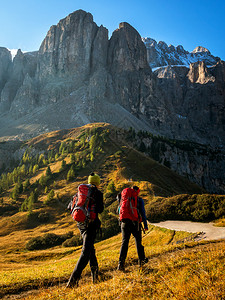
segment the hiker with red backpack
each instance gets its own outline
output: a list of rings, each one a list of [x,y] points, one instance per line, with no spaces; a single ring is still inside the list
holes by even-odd
[[[138,196],[140,191],[137,186],[133,186],[133,188],[127,188],[122,191],[117,197],[119,204],[119,211],[122,235],[122,243],[120,251],[120,255],[119,259],[118,270],[125,271],[125,262],[127,255],[129,242],[131,234],[134,236],[139,260],[140,268],[144,264],[148,262],[148,260],[145,256],[144,247],[142,244],[142,239],[141,224],[142,220],[144,224],[144,231],[148,230],[148,228],[143,199]]]
[[[67,287],[72,287],[77,286],[83,270],[89,262],[91,270],[93,282],[94,284],[98,279],[98,264],[95,252],[94,243],[97,232],[99,230],[101,223],[97,215],[102,212],[104,208],[103,201],[103,196],[102,192],[98,190],[100,183],[100,178],[97,174],[93,173],[88,177],[88,184],[82,184],[78,186],[78,192],[73,198],[68,207],[74,220],[77,221],[77,225],[79,229],[82,236],[83,241],[83,245],[81,254],[67,284]]]

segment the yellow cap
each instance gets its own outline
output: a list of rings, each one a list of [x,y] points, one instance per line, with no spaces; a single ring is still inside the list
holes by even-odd
[[[91,173],[88,178],[88,183],[91,184],[96,185],[94,186],[99,186],[100,184],[100,179],[99,175],[95,174],[96,173]]]

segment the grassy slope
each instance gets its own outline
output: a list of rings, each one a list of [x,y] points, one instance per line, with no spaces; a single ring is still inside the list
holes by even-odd
[[[119,132],[111,126],[104,124],[91,124],[80,128],[50,133],[40,136],[28,142],[28,145],[40,150],[50,150],[58,147],[62,141],[77,139],[84,131],[96,126],[109,131],[109,135],[101,153],[97,153],[94,160],[84,168],[80,170],[74,182],[67,182],[65,178],[66,173],[60,173],[61,158],[50,164],[51,169],[54,174],[55,180],[49,183],[49,189],[53,188],[61,199],[52,206],[43,205],[47,197],[43,191],[40,195],[39,202],[35,204],[34,212],[48,211],[52,217],[49,223],[43,224],[36,224],[33,220],[29,220],[27,212],[20,212],[11,216],[0,217],[0,265],[1,271],[0,280],[3,293],[22,290],[62,281],[67,279],[79,254],[75,248],[69,248],[55,247],[50,249],[30,252],[25,250],[25,244],[32,237],[38,236],[48,232],[62,234],[72,230],[76,234],[77,230],[66,209],[66,203],[81,182],[85,181],[90,171],[95,170],[100,174],[102,179],[101,190],[110,196],[105,199],[108,210],[114,213],[116,205],[114,201],[114,195],[109,195],[108,186],[112,181],[119,192],[124,186],[136,184],[141,187],[141,196],[146,199],[146,203],[150,203],[156,196],[166,197],[186,193],[201,193],[201,189],[184,178],[176,174],[167,168],[162,166],[129,146],[124,138],[123,131]],[[95,295],[101,291],[103,299],[107,294],[111,299],[121,294],[125,298],[129,296],[135,284],[135,293],[140,293],[139,288],[143,286],[145,291],[157,299],[157,289],[162,290],[167,286],[161,278],[166,279],[166,273],[170,274],[172,281],[177,277],[176,263],[177,257],[176,245],[172,245],[172,241],[182,238],[188,233],[176,233],[159,229],[153,229],[144,239],[147,255],[152,258],[146,269],[149,278],[145,280],[145,273],[137,273],[137,267],[131,266],[136,256],[133,245],[128,258],[129,272],[124,275],[118,274],[115,270],[118,258],[121,235],[102,242],[97,245],[99,261],[105,274],[105,280],[96,286],[90,285],[90,280],[84,276],[84,286],[81,293],[81,297],[93,290]],[[38,299],[47,299],[48,292],[53,299],[61,299],[59,294],[63,293],[62,299],[66,299],[68,292],[68,299],[73,299],[78,296],[78,292],[74,291],[66,292],[61,289],[54,289],[43,293]],[[214,256],[220,256],[219,245],[224,249],[224,244],[215,243],[209,246]],[[175,253],[171,257],[171,269],[164,263],[165,253],[174,249]],[[187,278],[187,287],[193,285],[189,279],[196,271],[191,272],[186,264],[184,273]],[[198,260],[199,254],[194,249],[187,260],[191,266],[191,261]],[[40,170],[34,177],[30,178],[32,184],[46,172],[46,167]],[[213,263],[209,272],[216,272],[216,278],[222,275],[220,267],[216,268]],[[197,264],[202,264],[202,259],[210,260],[211,252],[207,252]],[[5,202],[11,202],[6,192],[3,198]],[[19,205],[26,195],[22,195],[17,204]],[[157,267],[151,272],[153,260]],[[164,292],[173,295],[168,287]],[[68,154],[64,159],[69,163],[70,159]],[[196,291],[201,282],[196,283]],[[137,279],[139,289],[133,278]],[[88,267],[84,274],[89,274]],[[154,287],[149,289],[149,284]],[[183,254],[185,249],[181,247]]]
[[[189,234],[182,232],[173,233],[173,231],[151,227],[149,231],[143,238],[146,254],[150,259],[148,264],[140,271],[137,264],[137,256],[134,242],[131,238],[127,261],[126,273],[121,273],[116,270],[118,259],[121,240],[121,234],[96,244],[97,255],[101,272],[101,281],[94,286],[91,282],[89,266],[85,269],[78,289],[65,289],[65,283],[69,276],[80,253],[80,247],[76,248],[64,249],[60,247],[56,247],[51,250],[42,250],[24,258],[23,262],[18,263],[17,268],[1,271],[0,275],[1,287],[1,295],[20,292],[28,290],[39,289],[36,291],[32,291],[32,297],[25,293],[22,299],[114,299],[118,297],[122,299],[129,298],[150,299],[221,299],[225,296],[224,287],[224,267],[225,259],[224,255],[225,245],[225,241],[218,241],[214,243],[203,243],[189,242],[185,244],[179,244],[175,243]]]

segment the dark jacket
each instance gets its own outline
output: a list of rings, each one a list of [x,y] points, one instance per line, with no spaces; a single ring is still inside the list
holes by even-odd
[[[93,186],[93,197],[95,201],[95,210],[97,211],[95,211],[98,215],[98,213],[102,213],[104,209],[103,198],[103,193],[99,190],[98,190],[96,186]]]
[[[142,220],[144,224],[144,228],[147,229],[148,229],[146,214],[145,212],[144,201],[142,198],[138,197],[138,208],[142,218]]]

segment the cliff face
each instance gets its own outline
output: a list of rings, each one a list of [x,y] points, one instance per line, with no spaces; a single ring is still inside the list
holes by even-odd
[[[183,141],[164,139],[157,137],[152,137],[145,133],[136,134],[134,146],[160,163],[168,167],[177,173],[187,178],[191,181],[203,187],[207,191],[211,193],[218,193],[225,194],[225,175],[224,171],[225,165],[225,154],[223,150],[217,149],[213,149],[209,146]]]
[[[5,85],[9,78],[12,66],[11,55],[9,51],[6,48],[0,47],[0,93],[1,93]]]
[[[146,100],[150,93],[151,87],[151,71],[147,62],[146,49],[138,32],[133,27],[126,23],[121,23],[118,30],[114,31],[110,40],[109,45],[107,66],[111,76],[112,82],[112,90],[114,94],[110,97],[115,99],[114,101],[118,102],[129,111],[137,115],[138,113],[138,109],[142,102]]]
[[[225,145],[224,126],[224,106],[225,93],[224,62],[218,62],[216,66],[208,68],[205,62],[201,61],[191,64],[189,69],[185,67],[171,67],[161,68],[152,73],[148,60],[149,52],[137,31],[127,23],[121,23],[119,27],[108,41],[108,30],[102,26],[98,27],[94,22],[92,14],[79,10],[62,19],[57,25],[51,27],[38,52],[34,53],[22,53],[20,50],[11,62],[9,50],[0,48],[0,90],[1,94],[0,107],[0,113],[7,113],[12,125],[15,119],[17,123],[33,122],[31,115],[35,113],[36,123],[40,123],[39,132],[48,126],[50,130],[81,125],[88,122],[103,121],[109,121],[113,124],[123,126],[126,119],[126,124],[135,128],[148,130],[158,134],[178,139],[186,139],[216,146]],[[161,53],[169,53],[176,58],[189,54],[180,46],[176,47],[168,46],[164,42],[157,43],[151,39],[152,47],[161,49]],[[195,58],[205,54],[212,63],[217,61],[208,50],[198,46],[191,55]],[[55,115],[55,111],[61,111],[61,124]],[[112,115],[111,110],[117,111],[117,115]],[[7,124],[7,119],[2,120],[3,124]]]
[[[225,92],[224,94],[225,83],[224,79],[225,62],[218,62],[215,67],[207,68],[204,62],[199,62],[190,65],[190,69],[183,67],[168,67],[160,69],[153,73],[157,76],[159,88],[164,91],[164,98],[173,103],[173,120],[169,121],[170,133],[164,133],[173,138],[176,138],[195,141],[200,143],[220,146],[224,145],[225,139],[225,121],[224,117],[225,107]]]
[[[57,102],[63,97],[67,96],[73,91],[84,84],[84,82],[89,80],[94,71],[100,68],[104,68],[106,66],[108,35],[108,30],[102,26],[98,27],[93,21],[92,15],[80,10],[70,15],[59,22],[57,26],[52,26],[50,29],[39,50],[38,65],[36,73],[36,78],[41,88],[40,97],[39,101],[42,103]]]
[[[37,75],[40,80],[57,76],[63,77],[68,75],[77,76],[75,75],[83,76],[84,79],[90,75],[90,74],[96,67],[105,66],[107,54],[108,30],[102,26],[98,27],[93,21],[92,15],[81,10],[71,14],[67,17],[59,22],[57,26],[52,26],[50,29],[39,50],[39,59],[37,71]]]
[[[0,64],[6,65],[8,70],[4,73],[6,77],[2,84],[2,90],[0,90],[1,93],[0,110],[1,113],[7,112],[18,108],[17,114],[20,110],[25,112],[25,113],[29,112],[29,106],[33,107],[32,102],[34,98],[29,98],[26,103],[27,107],[24,107],[24,98],[21,104],[21,98],[17,93],[21,93],[21,89],[23,89],[23,84],[27,85],[27,78],[33,78],[36,70],[36,53],[28,53],[24,54],[19,49],[12,63],[10,52],[6,49],[9,52],[6,64],[5,58],[0,57]]]

